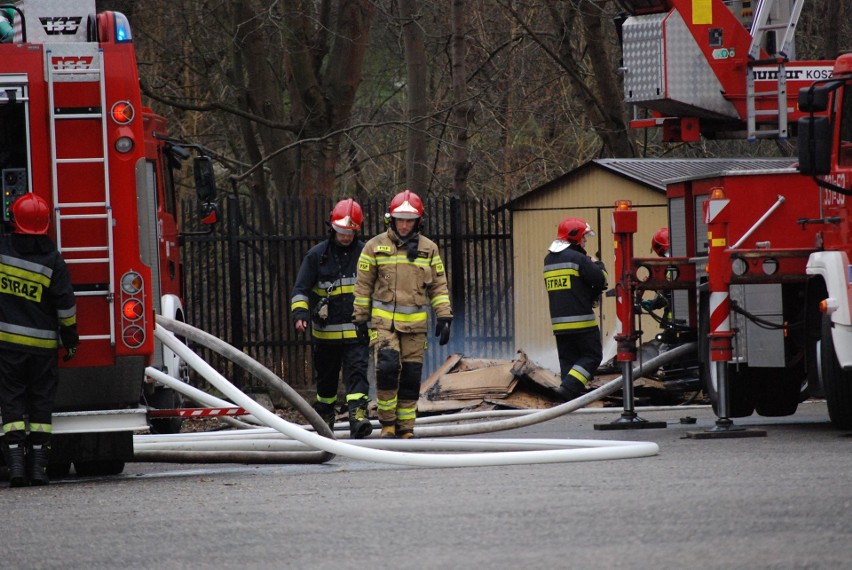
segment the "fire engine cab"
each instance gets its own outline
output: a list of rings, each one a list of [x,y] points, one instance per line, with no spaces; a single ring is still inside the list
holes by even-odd
[[[798,137],[799,157],[751,166],[667,181],[671,258],[638,258],[631,255],[636,212],[620,203],[613,217],[617,254],[618,360],[625,364],[636,360],[640,309],[637,301],[645,291],[662,291],[671,299],[673,319],[663,338],[663,349],[686,340],[698,340],[696,366],[718,417],[717,430],[733,429],[730,419],[749,415],[780,416],[792,414],[807,396],[826,397],[831,421],[840,428],[852,429],[852,228],[848,201],[852,192],[852,54],[833,61],[796,61],[794,34],[805,0],[621,0],[631,13],[619,23],[622,38],[625,99],[651,115],[634,119],[632,127],[661,127],[664,141],[697,141],[700,137],[750,140]]]
[[[76,296],[80,345],[75,360],[60,364],[60,379],[55,408],[51,466],[54,474],[67,473],[72,463],[79,474],[117,474],[132,457],[132,431],[149,429],[145,406],[176,408],[175,394],[166,388],[145,382],[145,366],[154,365],[179,378],[183,367],[174,354],[155,343],[153,331],[155,313],[182,320],[180,243],[176,219],[175,177],[183,159],[191,157],[190,151],[168,138],[166,121],[142,105],[132,33],[126,17],[118,12],[96,13],[94,0],[57,1],[28,0],[0,6],[0,168],[3,196],[2,220],[8,222],[10,206],[17,197],[32,191],[48,201],[53,210],[51,234],[69,267]],[[195,158],[199,195],[206,204],[214,200],[210,157]],[[165,419],[160,428],[175,428]]]

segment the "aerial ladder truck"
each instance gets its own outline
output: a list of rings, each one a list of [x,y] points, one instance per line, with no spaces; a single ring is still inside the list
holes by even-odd
[[[783,416],[792,414],[807,396],[826,397],[831,421],[840,428],[852,428],[852,265],[848,264],[852,237],[846,199],[852,185],[852,92],[852,56],[844,55],[834,61],[796,60],[794,35],[805,0],[621,0],[629,14],[619,22],[622,41],[625,101],[646,112],[633,118],[633,128],[660,127],[664,141],[696,141],[700,139],[782,139],[798,136],[800,158],[779,158],[776,166],[749,167],[746,160],[738,168],[666,180],[671,254],[669,258],[642,258],[632,256],[631,222],[615,230],[616,248],[623,255],[615,293],[619,319],[618,360],[626,364],[636,359],[640,328],[638,301],[645,291],[664,292],[670,299],[674,338],[698,340],[697,369],[718,418],[714,431],[727,432],[738,429],[731,419],[750,415]],[[612,220],[624,219],[631,206],[622,202]]]

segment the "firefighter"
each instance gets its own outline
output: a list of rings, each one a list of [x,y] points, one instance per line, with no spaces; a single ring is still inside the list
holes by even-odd
[[[12,43],[14,40],[14,21],[15,11],[11,8],[5,8],[0,9],[0,43]]]
[[[373,430],[368,416],[369,384],[367,375],[370,350],[359,341],[355,327],[351,320],[353,308],[353,291],[356,275],[356,265],[365,243],[357,237],[363,220],[362,208],[352,198],[338,201],[330,214],[328,238],[309,250],[300,266],[293,292],[291,310],[295,329],[302,334],[311,326],[313,365],[316,387],[315,409],[332,430],[335,422],[340,372],[342,367],[351,438],[366,438]]]
[[[5,462],[9,470],[10,486],[47,485],[49,481],[46,471],[49,458],[53,408],[58,380],[57,352],[61,344],[65,349],[64,361],[69,361],[75,354],[79,339],[77,331],[75,297],[66,263],[47,234],[50,222],[50,210],[46,201],[29,192],[14,201],[11,207],[12,233],[5,233],[0,240],[0,411],[3,423],[2,448]]]
[[[382,438],[413,438],[417,402],[419,395],[424,352],[427,344],[428,310],[431,305],[436,317],[435,335],[443,346],[449,341],[452,313],[445,270],[437,245],[420,233],[424,213],[421,199],[412,191],[406,190],[393,197],[388,210],[389,229],[367,241],[358,263],[353,320],[363,341],[369,342],[375,351],[378,414]]]
[[[557,238],[550,246],[544,261],[544,279],[548,295],[552,329],[556,340],[561,376],[561,384],[557,391],[566,401],[574,399],[585,393],[602,358],[602,347],[600,333],[594,311],[599,301],[601,293],[607,289],[607,277],[603,264],[589,256],[585,249],[587,238],[595,235],[588,223],[581,218],[566,218],[558,226]]]
[[[652,237],[651,244],[651,251],[659,257],[669,257],[669,251],[670,247],[669,240],[669,231],[667,227],[662,227],[656,231]],[[640,304],[642,309],[649,313],[655,310],[669,306],[669,295],[657,292],[653,299],[642,300]],[[668,311],[664,317],[670,317]]]
[[[670,246],[669,239],[669,231],[667,227],[662,227],[656,231],[652,237],[651,244],[651,251],[661,257],[669,257],[669,250]]]

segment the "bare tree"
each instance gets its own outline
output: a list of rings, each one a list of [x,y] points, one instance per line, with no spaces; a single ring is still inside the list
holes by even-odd
[[[468,193],[467,188],[468,175],[471,165],[469,160],[468,139],[468,132],[469,116],[472,110],[467,95],[467,83],[465,63],[466,59],[466,4],[464,0],[452,0],[452,59],[453,125],[455,134],[453,190],[455,195],[460,198],[466,198]]]
[[[316,3],[309,0],[284,0],[284,42],[286,46],[291,95],[301,128],[296,137],[307,142],[301,147],[300,183],[299,194],[331,196],[334,190],[336,167],[343,128],[349,127],[349,120],[356,93],[361,80],[364,59],[369,43],[369,30],[375,11],[373,3],[368,0],[342,0],[338,2],[336,15],[331,13],[332,2],[328,0],[320,2],[318,11],[313,10]]]
[[[537,43],[553,62],[565,71],[567,78],[608,154],[615,157],[631,157],[637,154],[628,134],[627,123],[624,117],[624,108],[616,65],[618,58],[608,42],[612,35],[605,33],[602,23],[603,19],[611,20],[606,9],[610,0],[588,0],[569,2],[546,0],[544,10],[549,18],[551,31],[547,36],[535,30],[532,22],[509,2],[503,5],[514,16],[533,41]]]
[[[426,84],[427,77],[424,32],[418,19],[417,2],[413,0],[399,0],[399,9],[402,26],[405,50],[407,89],[407,119],[409,123],[407,130],[406,173],[408,187],[419,195],[425,195],[429,182],[429,175],[427,161],[427,142],[426,131],[428,107]]]

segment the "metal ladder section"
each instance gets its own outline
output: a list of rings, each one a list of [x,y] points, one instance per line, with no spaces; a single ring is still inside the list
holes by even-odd
[[[788,136],[788,113],[786,71],[786,64],[789,59],[788,55],[793,44],[795,31],[805,0],[759,0],[751,28],[752,40],[748,54],[749,63],[747,75],[746,96],[747,120],[747,138],[751,141],[761,138],[776,137],[785,140]],[[774,66],[777,73],[777,87],[773,89],[759,92],[755,90],[755,81],[753,69],[757,65]],[[771,61],[759,61],[760,51],[767,32],[783,30],[782,41],[775,41],[775,49]],[[756,98],[777,97],[776,109],[756,110]],[[756,130],[756,117],[773,117],[777,119],[776,128]],[[783,13],[785,7],[780,2],[787,2],[790,6],[789,13],[775,22],[770,22],[773,10],[780,4]]]
[[[103,296],[108,306],[109,330],[81,336],[81,340],[109,340],[112,346],[115,342],[115,314],[113,308],[115,289],[113,220],[110,195],[106,114],[106,100],[102,50],[95,44],[76,43],[51,46],[45,50],[49,105],[49,119],[52,179],[52,192],[55,216],[57,247],[63,255],[70,253],[76,254],[65,258],[68,264],[106,265],[108,270],[107,290],[75,291],[76,296]],[[100,156],[76,157],[73,140],[57,141],[57,122],[66,120],[81,120],[98,122],[102,143]],[[59,176],[59,166],[86,163],[98,164],[102,168],[104,193],[102,201],[86,202],[76,201],[73,189],[74,176]],[[74,247],[63,247],[63,221],[84,219],[101,220],[105,227],[107,239],[105,243]],[[98,107],[92,106],[84,109],[56,107],[56,83],[83,83],[98,83],[99,98]],[[54,55],[59,62],[70,57],[91,62],[86,68],[53,67]],[[83,208],[91,210],[103,210],[95,213],[78,213]]]

